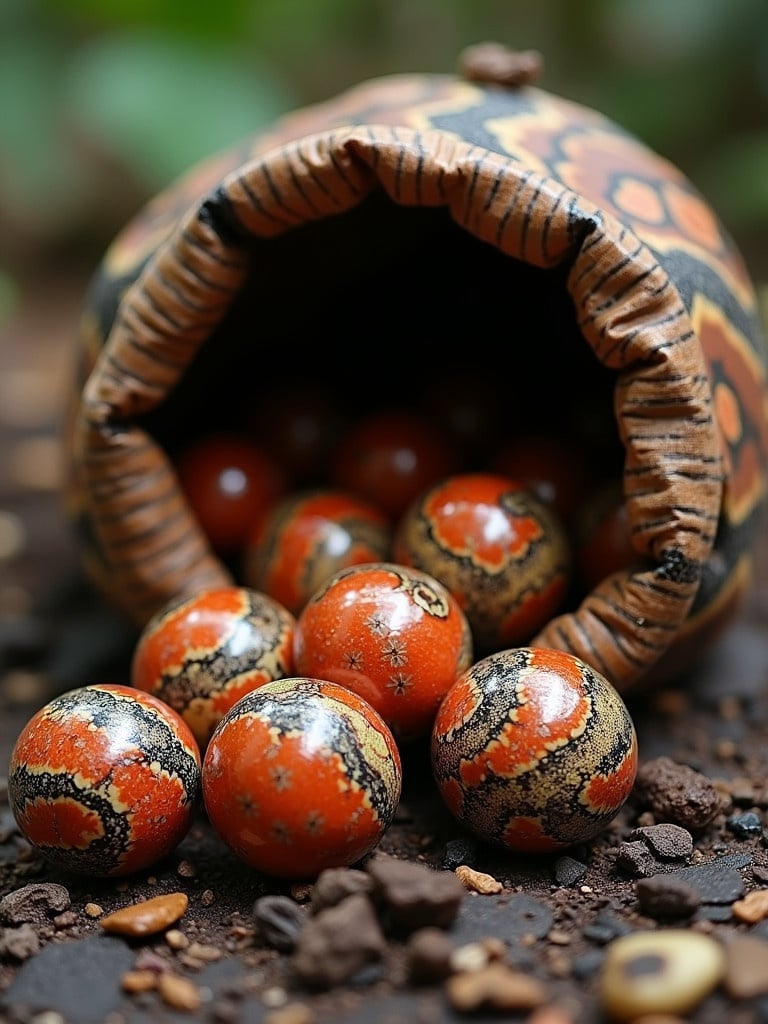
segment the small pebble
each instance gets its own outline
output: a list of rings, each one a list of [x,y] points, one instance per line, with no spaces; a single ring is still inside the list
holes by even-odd
[[[720,781],[721,788],[730,795],[734,802],[738,804],[754,804],[757,796],[755,784],[751,779],[743,777],[738,777]]]
[[[488,965],[491,960],[489,953],[485,946],[479,942],[475,942],[458,947],[452,953],[450,959],[450,965],[453,973],[475,971]]]
[[[169,929],[165,935],[165,940],[167,944],[172,950],[177,951],[184,950],[188,948],[190,944],[186,935],[178,929]]]
[[[168,1006],[174,1009],[190,1012],[198,1010],[202,1003],[202,995],[200,989],[189,979],[169,973],[165,973],[158,976],[156,986],[161,997]]]
[[[480,872],[466,865],[459,865],[454,872],[456,876],[465,888],[469,891],[484,895],[496,894],[503,891],[503,884],[493,876],[484,872]]]
[[[8,959],[22,961],[38,953],[41,946],[40,938],[34,927],[27,922],[18,926],[0,930],[0,959]]]
[[[67,1024],[65,1017],[57,1011],[53,1010],[47,1010],[35,1015],[31,1020],[30,1024]]]
[[[163,973],[168,970],[170,966],[168,960],[155,950],[145,946],[139,949],[133,965],[133,969],[139,971],[149,970],[156,974]]]
[[[668,821],[683,827],[694,833],[702,830],[712,822],[721,809],[721,798],[711,780],[698,771],[667,756],[660,756],[641,765],[638,770],[634,790],[635,797],[652,812],[657,821]]]
[[[445,870],[454,871],[459,865],[475,866],[477,857],[477,843],[469,839],[461,838],[448,841],[445,846],[443,855],[442,866]]]
[[[99,923],[104,931],[130,936],[142,936],[163,931],[182,917],[188,907],[188,898],[185,894],[177,892],[160,896],[122,908],[102,918]]]
[[[690,917],[700,905],[701,901],[699,894],[689,883],[673,874],[661,874],[638,880],[634,885],[641,911],[656,919]]]
[[[442,980],[452,972],[451,958],[454,951],[454,944],[443,929],[432,927],[426,927],[414,931],[409,937],[406,948],[408,978],[412,984],[431,984]]]
[[[730,832],[738,838],[746,839],[747,838],[758,837],[762,834],[763,826],[762,820],[758,814],[752,811],[741,814],[731,815],[726,821],[726,826]]]
[[[347,897],[338,904],[309,917],[298,935],[292,961],[296,974],[305,984],[318,988],[330,988],[344,983],[361,969],[382,959],[386,949],[386,942],[370,900],[366,895],[359,893]]]
[[[121,977],[121,986],[124,991],[131,994],[135,994],[154,990],[156,988],[158,975],[156,971],[146,970],[135,970],[127,972]]]
[[[213,963],[219,961],[224,955],[223,951],[219,948],[213,945],[194,942],[188,946],[186,952],[188,956],[202,963]]]
[[[753,924],[763,920],[768,916],[768,888],[750,892],[740,900],[734,902],[731,909],[734,917],[743,922]]]
[[[364,871],[347,867],[327,868],[320,872],[312,888],[310,909],[313,913],[338,904],[346,897],[355,894],[368,894],[373,890],[374,882],[370,875]]]
[[[551,947],[545,951],[544,958],[548,972],[554,978],[566,979],[570,976],[571,970],[571,958],[561,951]]]
[[[649,1014],[645,1014],[640,1018],[633,1022],[633,1024],[686,1024],[686,1018],[681,1017],[676,1014],[664,1013],[653,1013]]]
[[[600,968],[604,959],[604,955],[602,951],[598,950],[591,950],[574,958],[571,962],[571,972],[573,977],[579,980],[584,981],[592,979]]]
[[[298,936],[306,920],[307,916],[298,904],[288,896],[277,894],[263,896],[256,900],[253,910],[253,919],[255,927],[255,941],[271,947],[282,952],[291,952],[295,947]]]
[[[51,681],[45,673],[21,668],[17,668],[4,673],[3,680],[3,695],[6,702],[13,705],[22,705],[27,706],[38,705],[44,702],[50,694],[51,688]]]
[[[714,748],[714,754],[719,760],[728,761],[734,758],[738,751],[738,746],[734,740],[727,738],[722,738],[715,741]]]
[[[63,929],[71,927],[77,923],[78,915],[71,909],[57,915],[53,919],[54,928]]]
[[[607,949],[600,976],[600,995],[603,1007],[610,1017],[622,1021],[633,1021],[644,1014],[657,1013],[685,1014],[695,1008],[721,981],[725,972],[726,958],[723,946],[712,937],[684,929],[669,929],[660,931],[641,931],[632,933],[615,940]]]
[[[404,861],[385,854],[376,854],[366,864],[365,870],[372,876],[374,886],[372,897],[386,907],[389,918],[395,926],[408,930],[426,926],[449,927],[455,920],[466,891],[454,872],[433,869],[421,863]]]
[[[532,1010],[544,1004],[547,999],[547,991],[541,982],[532,976],[513,969],[500,962],[494,962],[480,969],[452,975],[446,982],[446,993],[452,1007],[459,1012],[470,1013],[485,1009],[508,1012]]]
[[[660,866],[658,861],[646,844],[640,840],[622,842],[619,847],[616,858],[616,867],[625,874],[633,878],[649,877],[659,871]]]
[[[728,695],[721,698],[718,703],[718,713],[721,718],[726,721],[735,721],[739,719],[743,713],[741,701],[732,695]]]
[[[261,996],[262,1002],[264,1006],[274,1009],[287,1006],[288,1000],[288,994],[284,988],[278,985],[274,985],[264,990]]]
[[[630,839],[639,839],[644,842],[655,856],[667,860],[686,860],[693,854],[693,838],[691,832],[681,826],[670,823],[661,823],[656,825],[637,828],[631,834]]]
[[[604,945],[631,931],[630,926],[615,913],[607,910],[598,913],[590,924],[585,925],[582,931],[583,936],[591,941]]]
[[[482,42],[466,48],[461,55],[461,73],[466,80],[492,83],[510,88],[520,88],[535,82],[542,72],[543,60],[541,54],[536,50],[514,50],[504,45],[491,42]]]
[[[732,920],[731,908],[729,906],[717,905],[702,905],[696,912],[693,919],[698,926],[705,924],[710,927],[715,923],[723,923]]]
[[[573,887],[582,882],[587,872],[587,865],[568,855],[557,857],[554,867],[554,874],[555,880],[559,886]]]
[[[301,1003],[290,1003],[283,1007],[271,1011],[264,1016],[264,1024],[312,1024],[317,1018],[312,1010],[307,1004]]]

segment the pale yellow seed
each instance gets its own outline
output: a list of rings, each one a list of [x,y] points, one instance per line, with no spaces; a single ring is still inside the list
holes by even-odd
[[[632,1021],[651,1013],[685,1014],[696,1007],[720,982],[725,972],[726,962],[724,949],[717,940],[695,931],[682,929],[667,929],[635,932],[620,937],[608,945],[601,972],[600,991],[603,1007],[609,1016],[618,1021]],[[637,972],[634,968],[637,963],[656,963],[656,969]]]

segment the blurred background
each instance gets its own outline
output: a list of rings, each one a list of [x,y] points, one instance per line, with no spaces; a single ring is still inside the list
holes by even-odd
[[[542,0],[530,5],[489,0],[143,0],[2,0],[0,7],[0,257],[6,308],[43,269],[91,267],[108,240],[139,205],[196,160],[270,123],[280,112],[328,97],[368,77],[403,71],[451,72],[464,46],[491,38],[517,49],[536,48],[544,55],[543,87],[600,109],[678,163],[705,192],[747,250],[759,275],[764,275],[768,256],[762,243],[768,223],[768,6],[764,0]]]
[[[7,668],[3,701],[28,696],[35,674],[13,667],[35,663],[18,655],[47,641],[32,610],[45,600],[69,601],[55,589],[77,565],[65,518],[57,512],[63,470],[59,428],[66,409],[79,314],[88,280],[112,236],[143,203],[198,159],[268,125],[281,113],[332,96],[364,79],[397,72],[452,72],[464,46],[487,40],[543,53],[541,87],[601,110],[675,162],[707,196],[740,247],[762,297],[768,281],[768,2],[755,0],[541,0],[528,4],[499,0],[145,0],[0,0],[0,674]]]

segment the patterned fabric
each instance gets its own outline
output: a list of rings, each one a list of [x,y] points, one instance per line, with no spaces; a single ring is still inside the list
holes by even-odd
[[[226,336],[239,297],[268,277],[270,246],[284,239],[300,255],[307,225],[361,209],[382,193],[398,207],[440,208],[467,234],[532,267],[562,270],[579,331],[601,364],[615,375],[614,410],[625,454],[624,489],[635,546],[653,564],[605,579],[576,609],[552,619],[532,643],[571,651],[624,689],[666,666],[678,668],[733,612],[749,583],[751,543],[763,511],[768,453],[765,352],[753,289],[741,258],[707,203],[679,171],[602,115],[533,87],[510,88],[429,75],[388,77],[363,84],[335,100],[289,115],[266,134],[195,169],[154,201],[114,240],[94,281],[82,321],[81,399],[72,416],[72,513],[82,529],[85,564],[103,591],[140,624],[175,595],[231,583],[231,572],[214,555],[179,491],[171,461],[146,424],[213,337]],[[519,354],[488,309],[478,316],[477,333],[511,379]],[[272,308],[267,287],[248,344],[269,346],[269,326],[293,311]],[[307,349],[343,341],[343,329],[321,323],[305,343]],[[418,291],[418,301],[438,306],[451,296]]]

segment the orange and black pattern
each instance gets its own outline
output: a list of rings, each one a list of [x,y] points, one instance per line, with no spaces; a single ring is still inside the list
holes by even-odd
[[[147,867],[171,852],[188,831],[202,776],[199,749],[183,722],[158,699],[121,685],[92,685],[61,694],[34,715],[21,732],[10,759],[8,789],[12,809],[23,835],[50,863],[73,873],[100,877],[126,875]]]
[[[394,817],[401,791],[402,769],[398,748],[389,729],[372,707],[354,693],[334,683],[313,678],[296,677],[272,682],[246,696],[226,714],[214,733],[204,758],[202,787],[206,811],[220,836],[242,860],[277,877],[306,879],[315,877],[324,869],[355,864],[375,848]]]
[[[152,617],[142,630],[134,649],[131,668],[131,681],[134,686],[163,700],[185,720],[202,750],[224,714],[243,696],[267,682],[290,675],[293,667],[292,648],[295,625],[294,615],[266,594],[243,587],[232,586],[201,592],[193,596],[172,601]]]
[[[439,790],[453,814],[483,839],[508,849],[530,852],[556,850],[592,839],[613,819],[630,794],[636,776],[638,752],[634,727],[625,705],[613,687],[587,665],[561,652],[543,649],[517,648],[488,656],[475,664],[457,680],[438,711],[431,743],[432,767]]]
[[[617,574],[593,590],[576,610],[557,617],[534,638],[535,643],[573,651],[623,687],[648,674],[677,641],[728,616],[749,582],[750,547],[766,494],[766,372],[755,297],[744,265],[711,209],[679,171],[599,114],[532,87],[513,89],[463,81],[451,76],[393,76],[364,84],[336,100],[288,116],[270,132],[194,171],[153,203],[113,244],[96,278],[83,320],[83,398],[72,427],[73,513],[80,522],[89,569],[105,591],[140,623],[174,594],[231,582],[230,571],[217,560],[178,492],[171,462],[144,424],[177,385],[246,288],[259,281],[267,241],[274,243],[311,223],[352,211],[379,193],[400,207],[443,208],[458,227],[516,261],[541,269],[563,268],[578,330],[604,367],[614,373],[617,426],[626,454],[623,479],[635,549],[655,567]],[[256,329],[251,344],[269,345]],[[447,297],[434,293],[426,301],[442,304]],[[505,331],[494,342],[504,354]]]

